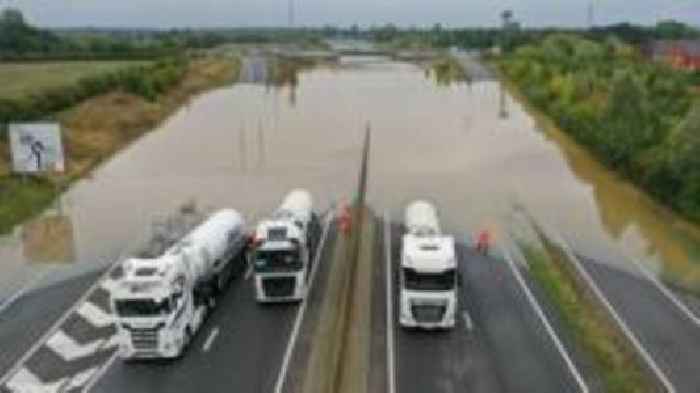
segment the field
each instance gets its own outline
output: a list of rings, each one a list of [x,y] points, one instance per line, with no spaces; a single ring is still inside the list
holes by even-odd
[[[147,61],[74,61],[70,62],[42,62],[20,63],[0,63],[0,78],[3,82],[0,86],[0,98],[14,98],[38,92],[47,89],[70,85],[85,77],[97,75],[102,73],[115,71],[122,68],[147,64]]]

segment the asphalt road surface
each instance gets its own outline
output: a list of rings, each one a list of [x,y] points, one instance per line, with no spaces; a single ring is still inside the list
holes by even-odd
[[[583,266],[610,303],[648,352],[678,393],[696,393],[700,391],[700,327],[692,322],[690,318],[671,301],[648,279],[615,269],[599,262],[583,257],[581,261]]]
[[[397,324],[398,313],[397,270],[400,258],[400,232],[397,226],[391,226],[391,240],[394,292],[394,328],[396,339],[395,361],[396,367],[396,391],[401,393],[422,392],[455,392],[460,391],[492,393],[503,392],[536,392],[547,393],[576,392],[580,390],[570,371],[543,326],[508,266],[505,262],[479,255],[462,245],[458,249],[461,279],[459,313],[457,326],[453,330],[442,332],[425,332],[401,329]]]

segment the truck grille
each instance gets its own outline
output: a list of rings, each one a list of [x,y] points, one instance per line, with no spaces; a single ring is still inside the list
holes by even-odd
[[[420,323],[436,323],[442,321],[446,310],[446,305],[420,305],[412,304],[411,309],[412,313],[415,320]]]
[[[140,351],[156,350],[158,347],[158,329],[153,328],[151,329],[131,328],[133,329],[130,329],[133,348]]]
[[[264,292],[267,297],[289,297],[294,294],[295,284],[295,277],[275,277],[273,278],[263,278],[262,283]]]

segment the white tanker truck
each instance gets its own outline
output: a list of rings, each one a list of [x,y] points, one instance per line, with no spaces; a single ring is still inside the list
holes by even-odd
[[[242,216],[236,211],[226,209],[214,214],[159,257],[154,259],[130,259],[123,262],[123,275],[112,293],[112,306],[116,316],[120,341],[120,354],[122,358],[174,358],[180,356],[194,335],[201,326],[208,311],[216,305],[216,295],[223,291],[234,274],[244,269],[247,237]]]
[[[400,325],[404,327],[415,327],[428,329],[451,328],[455,325],[455,316],[457,305],[457,266],[454,239],[441,233],[436,210],[429,202],[415,201],[407,207],[405,213],[405,233],[402,239],[400,282]]]
[[[320,224],[317,216],[312,209],[312,198],[309,192],[298,189],[290,192],[284,199],[281,205],[271,217],[260,222],[257,227],[254,241],[255,247],[254,259],[256,299],[260,302],[278,302],[299,301],[305,297],[307,289],[307,283],[313,256],[318,245],[320,230]]]

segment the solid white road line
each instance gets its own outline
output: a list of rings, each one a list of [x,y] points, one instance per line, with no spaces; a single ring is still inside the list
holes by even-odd
[[[294,348],[296,343],[307,306],[315,281],[316,275],[320,262],[320,257],[324,248],[327,236],[333,216],[333,212],[329,212],[326,221],[322,236],[316,251],[309,283],[304,299],[298,310],[292,331],[290,335],[283,359],[274,388],[274,393],[281,393],[283,388]]]
[[[208,352],[210,349],[215,340],[219,334],[219,327],[214,327],[211,331],[202,348],[203,353],[204,352]]]
[[[101,339],[84,345],[79,343],[59,329],[46,343],[46,346],[66,361],[71,361],[91,355],[98,351],[106,341]]]
[[[114,323],[114,319],[111,314],[106,312],[96,305],[89,301],[85,301],[76,311],[78,315],[79,315],[92,325],[98,328],[102,328],[110,325]]]
[[[85,386],[82,393],[89,393],[93,389],[96,384],[102,377],[117,359],[119,351],[117,349],[112,355],[108,360],[108,361],[104,363],[102,367]]]
[[[92,367],[77,374],[73,376],[67,384],[62,390],[64,392],[70,391],[70,390],[83,387],[88,381],[90,381],[94,374],[98,371],[99,367]]]
[[[5,385],[12,393],[57,393],[61,392],[66,381],[66,377],[49,383],[46,383],[42,381],[35,375],[26,368],[22,367],[8,380],[6,381]]]
[[[249,263],[249,265],[246,270],[244,278],[245,281],[247,281],[252,277],[254,265],[253,263]]]
[[[613,318],[620,328],[643,358],[662,384],[668,393],[675,393],[676,389],[649,353],[641,344],[638,339],[609,302],[595,282],[584,267],[578,258],[571,250],[567,242],[563,239],[561,235],[557,234],[558,241],[569,259],[574,265],[576,269]]]
[[[544,312],[539,304],[513,261],[509,252],[505,247],[501,246],[507,263],[510,269],[537,315],[544,326],[548,334],[554,343],[561,356],[564,360],[569,370],[579,387],[581,392],[588,393],[589,389],[583,378],[573,362],[569,354],[549,322]]]
[[[395,393],[396,380],[395,363],[394,319],[393,304],[393,289],[392,285],[393,279],[391,247],[391,233],[390,229],[391,225],[389,211],[384,211],[384,238],[385,248],[386,270],[386,323],[387,331],[386,335],[387,357],[387,393]]]
[[[669,289],[656,277],[643,266],[641,262],[635,262],[638,267],[641,272],[646,276],[648,280],[652,282],[659,291],[672,303],[678,308],[680,312],[684,314],[693,324],[700,326],[700,319]]]
[[[0,306],[0,315],[13,304],[22,297],[39,283],[45,277],[54,269],[50,267],[43,272],[39,274],[33,279],[28,282],[21,288],[4,302]]]
[[[114,262],[77,301],[74,305],[64,312],[64,313],[34,345],[19,359],[15,363],[4,376],[0,378],[0,387],[2,387],[14,374],[18,372],[24,363],[41,348],[41,347],[60,327],[80,305],[82,305],[97,288],[102,285],[102,281],[109,277],[111,273],[115,270],[123,258],[124,253],[117,258],[115,264]]]

